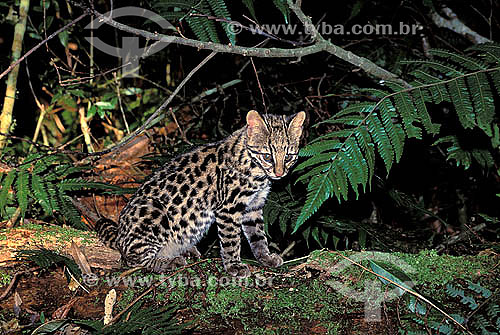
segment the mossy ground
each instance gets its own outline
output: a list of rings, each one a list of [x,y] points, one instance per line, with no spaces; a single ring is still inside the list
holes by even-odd
[[[190,332],[196,334],[395,334],[402,328],[411,329],[418,326],[412,320],[408,307],[410,299],[407,295],[381,303],[381,320],[377,322],[367,322],[364,317],[364,305],[361,293],[356,300],[350,294],[342,293],[335,284],[342,285],[355,294],[364,292],[368,282],[379,282],[376,276],[347,260],[345,256],[370,269],[370,260],[400,269],[413,281],[415,290],[439,302],[446,308],[453,308],[454,313],[466,315],[466,309],[446,293],[446,284],[460,285],[469,282],[479,283],[493,291],[498,290],[500,283],[498,278],[498,258],[491,256],[468,256],[462,257],[442,256],[430,251],[423,251],[418,254],[358,252],[347,252],[315,251],[302,263],[292,262],[277,271],[251,265],[253,276],[245,280],[236,280],[226,275],[219,259],[203,260],[170,277],[137,272],[122,278],[119,273],[101,273],[99,285],[88,287],[89,293],[80,290],[52,296],[50,302],[33,303],[30,308],[49,315],[76,295],[79,299],[78,306],[74,306],[69,316],[80,319],[102,318],[105,294],[112,288],[117,289],[118,297],[115,313],[123,309],[149,286],[163,280],[164,284],[157,287],[144,297],[146,305],[159,307],[173,305],[178,309],[177,317],[181,323],[191,322]],[[55,280],[60,282],[59,291],[67,286],[61,269],[51,269],[22,279],[18,289],[35,290],[28,293],[37,296],[36,290],[43,290]],[[5,311],[0,316],[0,320],[9,321],[13,300],[12,296],[0,305]],[[381,296],[393,288],[380,283]],[[1,272],[1,278],[9,276],[10,272]]]

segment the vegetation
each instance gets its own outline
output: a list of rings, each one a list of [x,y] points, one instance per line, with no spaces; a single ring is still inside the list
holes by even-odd
[[[358,315],[362,307],[354,298],[345,303],[331,281],[352,284],[351,289],[362,290],[369,281],[395,292],[398,299],[389,301],[380,333],[464,333],[493,334],[499,332],[498,281],[499,222],[500,138],[498,107],[500,96],[499,3],[485,0],[456,3],[446,0],[410,2],[357,0],[325,13],[324,4],[288,0],[274,0],[265,4],[252,0],[233,1],[215,0],[97,2],[72,0],[8,1],[0,3],[0,48],[4,98],[0,118],[0,252],[26,229],[35,233],[21,245],[38,247],[28,250],[16,246],[21,263],[0,270],[0,281],[13,305],[12,314],[0,314],[3,329],[21,331],[20,321],[27,331],[40,334],[54,333],[70,325],[80,325],[95,333],[180,333],[187,327],[210,331],[237,330],[259,334],[308,332],[339,334],[366,330],[362,321],[352,324],[341,315]],[[47,278],[62,269],[66,281],[82,280],[81,268],[61,253],[74,237],[91,244],[93,234],[85,233],[100,216],[116,217],[128,196],[157,166],[198,144],[219,140],[244,125],[244,115],[253,108],[265,113],[291,114],[305,109],[309,122],[300,154],[301,159],[290,175],[275,183],[263,213],[272,248],[289,260],[279,272],[258,271],[255,278],[274,278],[280,282],[264,287],[206,285],[209,276],[222,277],[218,261],[190,265],[171,278],[203,278],[195,287],[149,287],[150,283],[166,278],[136,273],[142,284],[120,290],[117,310],[127,312],[107,326],[93,318],[45,316],[56,309],[25,310],[9,284],[31,275],[27,263]],[[128,46],[149,54],[145,58],[136,53],[127,61],[140,66],[131,73],[124,72],[129,64],[88,41],[97,37],[107,45]],[[170,24],[159,28],[158,17],[110,17],[119,7],[130,5],[153,11]],[[200,245],[205,259],[217,256],[214,230]],[[364,259],[364,253],[314,251],[319,248],[334,250],[374,250],[380,259]],[[95,290],[95,305],[101,306],[109,289],[103,282]],[[288,330],[279,330],[271,320],[288,323]],[[344,264],[346,270],[334,271],[334,264]],[[363,28],[363,34],[354,34],[354,27]],[[418,27],[403,34],[402,27]],[[88,294],[79,287],[76,296]],[[64,246],[52,246],[54,238]]]

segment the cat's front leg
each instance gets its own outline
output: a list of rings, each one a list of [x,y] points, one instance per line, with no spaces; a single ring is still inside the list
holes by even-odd
[[[263,265],[271,267],[280,267],[283,263],[283,259],[276,253],[271,254],[268,247],[268,244],[264,229],[262,208],[258,208],[249,211],[244,214],[241,221],[244,234],[249,242],[252,251],[256,259]]]
[[[232,276],[243,278],[250,276],[250,271],[247,265],[241,263],[240,253],[241,241],[241,228],[237,216],[231,213],[233,209],[225,209],[216,214],[216,221],[221,249],[221,255],[225,269]]]

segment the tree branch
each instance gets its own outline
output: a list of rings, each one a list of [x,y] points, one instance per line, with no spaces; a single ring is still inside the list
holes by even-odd
[[[94,9],[86,9],[105,23],[117,29],[131,33],[152,40],[168,43],[173,43],[197,48],[210,50],[222,53],[231,53],[246,56],[273,58],[289,58],[300,57],[325,51],[330,53],[380,79],[395,81],[409,88],[407,83],[394,74],[380,67],[366,58],[358,56],[338,46],[323,38],[317,31],[311,21],[292,0],[287,0],[288,4],[292,10],[309,32],[313,32],[313,38],[316,42],[309,46],[291,49],[279,48],[257,48],[222,44],[210,42],[206,42],[175,36],[164,35],[157,32],[153,33],[125,25],[114,20],[109,16],[104,15]]]
[[[438,13],[434,12],[431,15],[432,20],[437,26],[442,28],[446,28],[454,32],[463,36],[468,39],[475,44],[491,42],[491,40],[479,34],[471,29],[461,21],[453,11],[449,8],[446,7],[441,10],[445,13],[448,19],[441,16]]]

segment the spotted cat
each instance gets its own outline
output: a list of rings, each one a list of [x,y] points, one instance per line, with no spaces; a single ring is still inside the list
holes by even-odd
[[[173,264],[185,264],[184,257],[191,253],[200,256],[195,246],[213,223],[217,225],[223,263],[227,272],[234,276],[245,277],[250,275],[249,268],[240,261],[240,236],[242,231],[248,240],[255,258],[264,266],[279,267],[283,261],[279,255],[270,253],[264,229],[262,211],[273,179],[279,179],[287,174],[290,168],[296,161],[306,113],[301,112],[289,117],[281,115],[261,115],[255,111],[249,111],[246,118],[246,126],[221,141],[199,147],[172,160],[156,171],[149,178],[136,192],[121,212],[118,224],[104,219],[97,227],[99,237],[121,253],[123,264],[130,266],[142,266],[156,272],[164,272]]]

